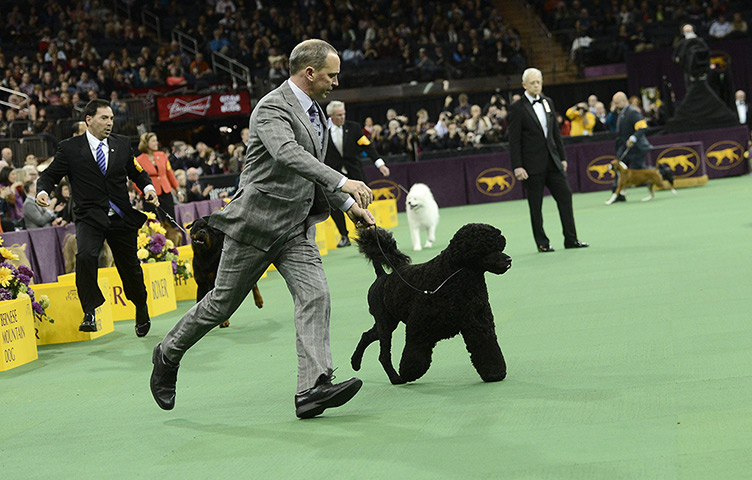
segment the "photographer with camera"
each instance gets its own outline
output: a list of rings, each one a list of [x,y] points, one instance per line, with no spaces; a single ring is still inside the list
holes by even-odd
[[[570,136],[592,135],[596,120],[595,115],[589,111],[587,102],[580,102],[566,110],[566,117],[570,120],[571,124]]]

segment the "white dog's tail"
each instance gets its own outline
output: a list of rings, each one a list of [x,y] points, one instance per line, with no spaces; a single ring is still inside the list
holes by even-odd
[[[358,234],[357,243],[360,251],[373,265],[377,276],[381,276],[386,274],[384,267],[388,267],[392,270],[399,268],[411,262],[411,258],[399,250],[391,232],[379,227],[373,228],[359,229]]]

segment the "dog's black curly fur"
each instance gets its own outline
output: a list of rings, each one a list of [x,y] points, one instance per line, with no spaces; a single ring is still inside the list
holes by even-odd
[[[483,380],[487,382],[504,380],[506,373],[506,364],[496,337],[494,321],[484,276],[485,271],[503,275],[511,266],[511,258],[503,252],[507,241],[498,228],[485,224],[467,224],[458,230],[445,250],[436,257],[424,264],[410,265],[410,258],[399,250],[391,233],[381,228],[360,229],[358,241],[360,251],[373,263],[377,278],[370,288],[368,295],[369,309],[375,320],[374,326],[363,334],[351,359],[352,368],[359,371],[365,349],[377,339],[380,343],[379,359],[392,384],[400,384],[415,380],[424,375],[430,366],[433,349],[437,342],[462,334],[473,365]],[[399,374],[393,367],[391,357],[391,337],[400,321],[406,324],[406,340],[399,367]],[[387,274],[383,267],[391,268],[393,273]],[[426,293],[439,288],[434,294]]]

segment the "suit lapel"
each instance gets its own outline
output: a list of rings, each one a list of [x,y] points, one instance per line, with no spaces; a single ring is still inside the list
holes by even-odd
[[[313,142],[315,150],[315,156],[320,159],[322,158],[322,146],[314,127],[309,118],[308,113],[303,111],[299,101],[287,83],[285,82],[282,87],[282,92],[285,99],[290,106],[293,113],[304,126],[308,132]],[[328,140],[328,129],[325,125],[323,111],[317,102],[313,101],[319,113],[319,118],[324,135],[324,146]]]
[[[101,171],[91,151],[88,140],[85,134],[78,136],[82,138],[81,139],[80,144],[81,144],[80,149],[81,158],[86,162],[92,164],[97,172],[102,175]]]

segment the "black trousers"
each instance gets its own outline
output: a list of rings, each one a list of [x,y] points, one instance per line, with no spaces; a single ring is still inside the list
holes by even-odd
[[[116,268],[123,284],[125,296],[137,307],[146,305],[147,297],[143,274],[140,263],[136,255],[136,245],[137,231],[130,227],[126,227],[123,221],[118,216],[110,217],[109,229],[102,229],[82,222],[76,223],[76,237],[78,250],[76,257],[76,285],[81,305],[84,312],[89,312],[104,303],[105,299],[97,284],[98,270],[98,258],[105,239],[111,248]]]
[[[542,205],[544,193],[544,186],[548,188],[557,204],[562,227],[565,245],[572,244],[577,241],[577,237],[574,219],[572,201],[572,195],[566,175],[556,165],[551,158],[545,173],[532,175],[523,182],[527,195],[533,234],[537,246],[549,246],[549,239],[545,233],[543,226]]]

